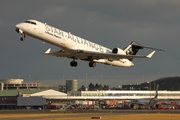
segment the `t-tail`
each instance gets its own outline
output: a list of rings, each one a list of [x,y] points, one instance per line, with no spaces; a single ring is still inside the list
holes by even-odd
[[[128,55],[136,55],[139,50],[144,48],[156,50],[163,51],[165,50],[149,47],[141,45],[138,43],[134,41],[133,41],[129,44],[131,45],[129,45],[125,48],[124,49],[125,53]],[[133,57],[128,59],[131,61],[133,60]]]
[[[129,45],[124,50],[126,52],[127,55],[136,55],[139,50],[139,49],[144,49],[143,48],[139,46],[140,44],[134,41],[131,42],[130,45]],[[129,58],[130,61],[132,61],[133,60],[133,58]],[[138,46],[137,45],[138,45]]]

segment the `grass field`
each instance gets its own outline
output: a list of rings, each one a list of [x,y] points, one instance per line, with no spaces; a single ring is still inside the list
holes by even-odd
[[[39,113],[33,114],[23,114],[17,113],[19,114],[1,114],[0,117],[1,120],[10,120],[8,119],[17,120],[92,120],[92,114],[86,113],[81,113],[76,114],[76,113],[61,114],[57,113],[47,114],[37,114]],[[180,114],[167,114],[158,113],[154,114],[118,114],[102,114],[102,120],[179,120],[180,118]],[[81,115],[84,114],[83,116]],[[96,116],[99,114],[95,115]]]

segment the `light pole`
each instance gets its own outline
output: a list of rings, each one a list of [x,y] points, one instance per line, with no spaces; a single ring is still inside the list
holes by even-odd
[[[18,80],[17,89],[21,88],[20,87],[20,82],[19,78],[20,80],[20,75],[18,75]]]
[[[100,84],[101,86],[100,90],[103,88],[102,83],[102,74],[100,77],[101,82],[100,80]]]
[[[63,76],[63,94],[64,92],[64,74]]]
[[[31,86],[30,85],[30,79],[31,75],[29,75],[29,82],[28,86]],[[31,87],[29,87],[29,88],[30,88]]]
[[[142,85],[144,82],[144,75],[142,75]]]
[[[101,76],[101,85],[103,89],[102,78],[102,74]]]
[[[87,91],[87,76],[88,74],[86,72],[86,82],[85,86],[86,84],[85,91]]]

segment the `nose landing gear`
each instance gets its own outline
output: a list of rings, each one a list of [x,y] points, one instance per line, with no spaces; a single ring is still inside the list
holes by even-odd
[[[25,35],[24,33],[20,39],[22,41],[24,41],[25,37]]]
[[[20,38],[21,41],[25,41],[23,40],[27,37],[26,36],[23,32],[21,35],[23,36]]]
[[[24,41],[24,40],[26,37],[25,33],[20,29],[16,28],[16,32],[21,33],[22,38],[21,36],[20,40],[23,41]]]

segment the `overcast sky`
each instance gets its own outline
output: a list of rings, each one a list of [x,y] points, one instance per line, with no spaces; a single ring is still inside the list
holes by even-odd
[[[83,84],[92,82],[93,84],[102,82],[104,84],[116,87],[123,84],[134,84],[170,76],[179,76],[180,68],[180,39],[180,0],[99,0],[25,0],[20,0],[16,1],[12,0],[1,0],[0,15],[0,79],[8,78],[23,78],[26,83],[30,79],[31,82],[41,82],[45,84],[63,84],[63,74],[65,79],[75,79],[79,80],[79,86]],[[34,19],[42,22],[46,22],[50,25],[94,42],[112,49],[116,47],[123,48],[127,46],[131,41],[135,41],[143,45],[164,49],[166,51],[164,52],[157,51],[151,59],[133,59],[134,67],[127,68],[121,67],[115,67],[98,64],[95,68],[91,68],[88,66],[88,62],[78,60],[78,67],[70,67],[70,63],[71,59],[46,56],[42,54],[49,48],[52,48],[52,51],[56,51],[62,49],[46,43],[44,44],[38,40],[28,36],[24,42],[20,41],[21,35],[15,32],[15,25],[28,19]],[[148,54],[152,51],[144,49],[137,53],[142,56]]]

